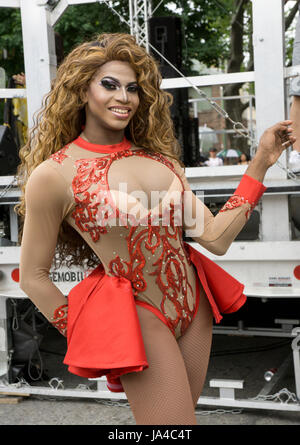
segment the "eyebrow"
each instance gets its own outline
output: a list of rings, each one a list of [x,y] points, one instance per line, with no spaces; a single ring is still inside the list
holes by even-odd
[[[120,81],[117,79],[111,76],[105,76],[100,80],[103,81],[101,80],[108,78],[106,79],[110,79],[116,82],[120,85]],[[137,84],[137,81],[132,81],[134,82],[130,82],[125,86],[134,85],[132,84]]]

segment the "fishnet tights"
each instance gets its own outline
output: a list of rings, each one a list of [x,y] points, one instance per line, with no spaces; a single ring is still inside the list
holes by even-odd
[[[120,378],[137,424],[164,425],[197,425],[194,409],[202,390],[206,375],[211,345],[212,331],[212,316],[210,306],[203,291],[200,295],[199,309],[194,320],[182,337],[180,337],[177,341],[166,325],[151,312],[143,307],[137,306],[149,368],[142,372],[127,374]]]

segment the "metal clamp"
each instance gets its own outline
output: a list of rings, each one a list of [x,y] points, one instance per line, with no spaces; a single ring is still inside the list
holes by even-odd
[[[235,389],[243,389],[244,385],[244,381],[243,380],[217,379],[211,379],[209,383],[210,387],[218,387],[219,389],[219,395],[221,400],[222,398],[235,400]]]

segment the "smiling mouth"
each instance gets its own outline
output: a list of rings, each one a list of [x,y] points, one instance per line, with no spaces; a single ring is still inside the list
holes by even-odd
[[[129,115],[129,112],[132,111],[128,108],[111,107],[110,109],[109,107],[110,111],[111,111],[115,114],[124,116],[124,117]]]

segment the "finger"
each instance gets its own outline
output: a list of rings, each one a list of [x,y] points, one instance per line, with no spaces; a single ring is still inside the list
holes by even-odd
[[[294,130],[293,127],[289,126],[286,127],[282,126],[280,127],[276,130],[275,129],[275,133],[276,133],[281,136],[285,136],[286,137],[292,134]]]
[[[291,143],[289,140],[281,144],[283,146],[289,146]]]
[[[292,129],[294,128],[288,128],[284,130],[279,130],[279,132],[278,132],[281,137],[288,137],[292,135],[294,130]]]
[[[287,125],[291,125],[292,123],[292,121],[290,120],[286,120],[278,122],[278,125],[282,125],[286,126]]]
[[[291,136],[287,141],[281,144],[282,146],[286,146],[293,145],[295,143],[296,139],[295,137]]]
[[[281,130],[286,130],[286,128],[291,126],[293,122],[290,120],[286,120],[277,123],[270,128],[270,130],[276,131]]]
[[[284,143],[291,135],[292,137],[293,131],[294,131],[292,127],[287,127],[283,129],[282,128],[277,130],[277,132],[275,129],[275,131]]]
[[[289,125],[291,124],[287,125],[284,125],[280,123],[273,127],[275,132],[278,131],[276,132],[281,132],[286,133],[287,131],[289,132],[293,131],[293,128]]]
[[[285,131],[289,126],[290,128],[293,122],[290,120],[285,120],[287,121],[283,121],[279,122],[272,127],[271,126],[271,130],[276,131]]]

